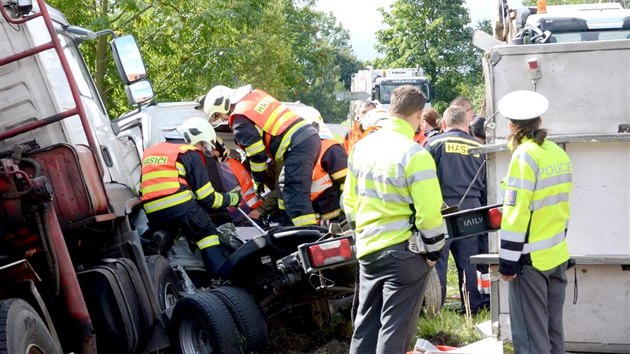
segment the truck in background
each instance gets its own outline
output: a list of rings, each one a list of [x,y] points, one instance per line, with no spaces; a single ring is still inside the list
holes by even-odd
[[[477,152],[488,153],[488,203],[502,203],[501,184],[511,157],[506,144],[509,133],[507,120],[498,113],[498,101],[506,94],[515,90],[533,90],[549,98],[550,107],[543,117],[543,127],[549,131],[549,138],[564,148],[572,159],[574,188],[571,198],[571,218],[567,236],[571,255],[578,265],[566,274],[569,280],[564,308],[566,350],[579,352],[630,353],[630,318],[628,311],[630,300],[630,184],[630,166],[628,158],[630,154],[630,65],[630,41],[625,38],[630,32],[630,10],[621,9],[617,4],[598,4],[547,8],[547,14],[538,13],[536,8],[500,10],[507,2],[498,0],[500,18],[497,22],[497,39],[482,32],[475,33],[474,44],[485,51],[483,61],[487,114],[486,133],[488,145]],[[503,339],[511,339],[508,302],[508,284],[498,280],[498,235],[495,231],[489,236],[490,254],[472,257],[474,262],[490,264],[493,276],[491,290],[491,314],[494,334]],[[519,21],[524,27],[535,26],[529,34],[539,35],[541,29],[547,39],[524,44],[509,44],[499,41],[515,37]]]
[[[419,68],[401,68],[375,69],[368,67],[367,69],[361,70],[351,76],[351,93],[361,92],[369,95],[369,99],[376,102],[385,108],[389,108],[391,94],[394,89],[403,85],[412,85],[417,87],[424,93],[427,98],[426,105],[429,106],[435,94],[433,85],[424,75],[423,70]],[[353,101],[351,105],[350,117],[355,117],[360,101]]]

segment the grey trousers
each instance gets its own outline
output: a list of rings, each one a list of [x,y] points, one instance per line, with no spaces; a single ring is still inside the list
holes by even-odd
[[[563,307],[567,282],[566,274],[567,262],[548,271],[542,272],[531,266],[524,265],[522,271],[514,280],[509,283],[509,304],[512,338],[515,354],[565,354],[563,327]]]
[[[350,353],[357,354],[368,354],[373,353],[394,354],[406,352],[416,332],[416,327],[421,306],[421,300],[426,289],[426,280],[430,270],[425,260],[424,256],[416,254],[407,250],[407,241],[373,253],[363,257],[359,261],[360,270],[358,307],[350,349]]]

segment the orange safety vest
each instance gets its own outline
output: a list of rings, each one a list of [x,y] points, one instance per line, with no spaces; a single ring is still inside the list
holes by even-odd
[[[228,123],[231,129],[234,115],[242,115],[246,117],[265,132],[272,136],[277,136],[282,134],[289,126],[300,118],[286,106],[273,97],[261,90],[256,89],[247,95],[237,103],[229,118]]]
[[[350,151],[356,142],[362,137],[362,133],[360,129],[360,123],[359,121],[355,121],[352,126],[346,137],[344,139],[344,148],[349,155]]]
[[[316,200],[326,189],[330,188],[333,184],[332,180],[328,172],[325,171],[322,166],[322,159],[327,150],[334,145],[339,144],[339,143],[333,140],[327,139],[322,139],[321,141],[322,147],[312,175],[311,196],[311,201]]]
[[[380,126],[369,126],[362,134],[359,140],[362,139],[372,133],[379,130],[382,127]]]
[[[227,158],[223,163],[227,165],[230,170],[237,180],[240,187],[243,198],[248,206],[253,210],[258,207],[264,202],[258,198],[251,175],[241,162],[233,158]]]
[[[142,195],[142,201],[148,201],[167,196],[173,194],[179,190],[182,185],[188,186],[187,181],[182,177],[185,172],[178,170],[184,166],[178,167],[177,159],[179,155],[192,150],[199,150],[193,146],[185,144],[175,144],[164,142],[150,147],[144,151],[142,162],[142,175],[140,192]]]
[[[418,144],[422,145],[422,143],[426,140],[426,136],[422,129],[418,129],[418,130],[414,136],[414,142],[415,140]]]

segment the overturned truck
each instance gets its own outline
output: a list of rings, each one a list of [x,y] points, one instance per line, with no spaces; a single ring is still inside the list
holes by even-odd
[[[551,139],[566,150],[573,163],[574,190],[571,196],[571,217],[567,236],[571,257],[576,260],[578,266],[568,271],[569,282],[564,309],[565,340],[567,350],[585,352],[630,353],[630,318],[627,314],[630,292],[630,222],[630,159],[630,105],[630,40],[626,39],[630,32],[630,10],[621,9],[617,4],[602,4],[583,7],[549,7],[546,14],[538,13],[536,8],[499,11],[507,15],[498,24],[512,31],[520,26],[525,29],[519,36],[506,34],[502,39],[517,38],[507,44],[481,32],[475,33],[474,44],[484,50],[483,61],[485,84],[487,146],[479,151],[488,153],[488,203],[502,202],[501,184],[511,158],[506,143],[508,133],[507,120],[497,112],[498,102],[503,95],[515,90],[533,90],[549,98],[550,106],[543,119]],[[490,237],[490,254],[477,256],[473,260],[478,263],[489,263],[493,272],[491,294],[493,332],[502,339],[510,339],[510,331],[507,283],[498,281],[498,235],[494,232]],[[530,40],[533,34],[535,41],[523,41],[523,35]],[[538,26],[528,31],[526,26]]]

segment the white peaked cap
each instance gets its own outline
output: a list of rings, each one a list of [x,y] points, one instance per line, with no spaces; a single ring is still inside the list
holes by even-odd
[[[518,90],[509,93],[502,97],[499,102],[498,107],[499,112],[505,117],[511,120],[529,120],[539,117],[546,112],[549,106],[549,100],[541,94],[536,92],[524,90]]]

